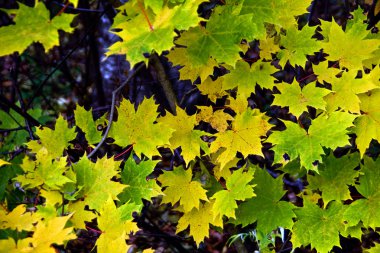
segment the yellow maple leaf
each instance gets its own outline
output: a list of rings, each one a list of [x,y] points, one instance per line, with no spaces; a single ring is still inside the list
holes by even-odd
[[[4,165],[9,165],[10,163],[1,159],[0,160],[0,167]]]
[[[251,154],[259,155],[263,156],[262,150],[261,137],[266,135],[267,131],[272,127],[270,123],[268,123],[269,117],[262,113],[260,113],[258,109],[253,110],[248,108],[242,113],[236,115],[235,119],[232,123],[232,129],[224,132],[215,134],[216,140],[211,143],[210,150],[213,153],[222,148],[228,147],[228,149],[224,149],[216,161],[220,163],[220,167],[223,167],[236,156],[236,152],[241,152],[245,157]]]
[[[34,227],[33,226],[33,222],[34,224],[37,220],[36,216],[32,215],[32,213],[26,211],[26,205],[19,205],[10,212],[8,213],[2,209],[0,209],[0,229],[4,229],[8,228],[13,229],[20,231],[24,230],[28,231],[32,231]]]
[[[185,212],[183,216],[179,219],[177,227],[177,233],[186,229],[190,226],[190,234],[194,239],[198,246],[204,239],[204,238],[209,236],[209,232],[210,224],[215,225],[213,226],[223,227],[223,221],[220,215],[219,215],[214,218],[214,213],[212,209],[215,201],[211,201],[200,205],[198,210],[194,208],[189,212]]]
[[[163,196],[162,203],[170,203],[174,204],[179,201],[183,208],[185,212],[188,212],[195,207],[197,210],[199,207],[200,200],[208,201],[206,194],[206,190],[202,188],[201,183],[196,181],[192,181],[192,169],[185,170],[181,167],[177,167],[172,171],[166,171],[157,179],[162,183],[162,187],[166,187],[167,188],[163,191],[165,195]]]
[[[73,232],[73,227],[65,228],[67,222],[71,217],[71,215],[63,217],[56,217],[52,219],[47,222],[39,221],[34,232],[33,236],[30,240],[33,250],[33,252],[45,253],[51,253],[55,252],[54,248],[50,246],[53,244],[62,245],[66,241],[71,240],[76,238],[76,236]]]
[[[196,115],[191,116],[187,115],[186,111],[178,107],[176,111],[177,115],[175,116],[169,113],[163,117],[159,118],[157,121],[167,127],[165,129],[174,129],[173,133],[169,140],[170,144],[170,148],[174,149],[180,147],[182,148],[182,155],[186,163],[187,163],[196,158],[197,156],[200,157],[200,151],[201,149],[208,153],[208,148],[207,143],[202,140],[201,136],[210,134],[199,130],[194,130],[194,126],[197,124]]]
[[[212,127],[220,132],[224,132],[227,128],[228,126],[228,122],[226,121],[233,121],[234,119],[231,115],[226,113],[222,110],[218,110],[214,112],[213,111],[212,107],[204,106],[197,106],[197,108],[201,110],[200,113],[197,114],[196,118],[198,122],[202,121],[210,123]]]
[[[209,76],[208,78],[201,82],[201,84],[197,85],[198,88],[202,94],[207,95],[210,100],[215,103],[218,98],[221,98],[228,94],[224,91],[223,86],[224,78],[220,77],[214,81]]]

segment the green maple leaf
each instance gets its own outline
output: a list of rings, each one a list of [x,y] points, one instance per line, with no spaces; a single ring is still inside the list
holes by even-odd
[[[344,218],[348,221],[348,226],[353,226],[357,225],[361,220],[364,227],[370,227],[374,228],[380,226],[380,218],[379,214],[380,206],[380,191],[378,185],[378,181],[380,177],[380,172],[379,168],[380,164],[380,158],[373,162],[372,158],[364,157],[364,165],[361,166],[361,174],[359,178],[359,184],[355,185],[357,191],[365,198],[356,200],[348,206],[347,210],[344,214]]]
[[[187,115],[186,111],[182,109],[177,107],[176,111],[177,115],[175,116],[169,113],[165,116],[158,119],[158,122],[162,124],[167,129],[174,129],[172,135],[169,140],[171,149],[182,148],[182,155],[186,164],[197,157],[200,157],[200,153],[201,149],[208,153],[208,148],[207,144],[201,138],[201,136],[208,135],[210,134],[200,130],[194,130],[194,126],[197,125],[196,115],[191,116]]]
[[[127,186],[111,180],[115,175],[116,177],[119,173],[119,165],[120,163],[106,157],[97,160],[96,163],[92,163],[87,157],[83,157],[83,158],[73,165],[74,170],[76,174],[77,180],[77,184],[80,190],[78,197],[79,198],[83,197],[90,209],[100,210],[100,209],[104,202],[106,202],[110,195],[114,200],[117,200],[117,195],[119,195]]]
[[[350,185],[354,185],[356,179],[359,175],[359,171],[354,169],[359,165],[360,161],[358,153],[354,153],[349,155],[346,155],[338,159],[333,155],[332,151],[329,156],[325,157],[322,164],[318,167],[319,175],[316,172],[314,176],[308,175],[309,189],[315,190],[319,189],[322,193],[322,198],[326,207],[329,202],[333,200],[337,201],[341,201],[351,199],[350,192],[348,186]]]
[[[281,36],[280,45],[285,49],[281,49],[276,56],[280,59],[279,64],[284,67],[288,61],[291,65],[295,66],[296,65],[303,66],[307,60],[306,55],[311,55],[315,52],[318,52],[321,48],[317,40],[312,38],[315,32],[315,27],[304,26],[300,31],[296,26],[292,26],[286,30],[286,36]]]
[[[9,14],[16,15],[13,20],[15,24],[1,27],[0,30],[0,44],[2,45],[0,49],[0,56],[7,55],[17,51],[17,52],[22,53],[28,46],[34,42],[40,42],[44,47],[46,52],[56,45],[59,45],[59,35],[58,30],[62,30],[66,32],[71,32],[75,29],[70,26],[70,24],[76,15],[62,13],[61,15],[50,19],[50,13],[43,3],[36,1],[36,2],[34,7],[30,7],[23,4],[19,3],[19,9],[15,10],[7,10],[1,9]]]
[[[67,122],[60,115],[56,121],[54,130],[46,127],[37,129],[36,134],[41,138],[38,140],[33,140],[27,143],[28,148],[31,149],[33,153],[37,153],[40,149],[46,149],[48,153],[48,158],[55,159],[62,156],[63,150],[70,145],[69,141],[73,140],[76,137],[75,128],[67,128]]]
[[[204,238],[209,236],[210,224],[223,228],[223,222],[222,217],[218,216],[214,219],[213,205],[215,201],[211,201],[203,204],[201,202],[199,209],[194,208],[189,212],[185,212],[183,216],[178,220],[177,233],[186,229],[190,226],[190,232],[189,234],[193,237],[198,246],[204,239]]]
[[[325,115],[321,115],[312,121],[312,124],[307,131],[299,126],[298,124],[288,121],[284,122],[286,126],[286,131],[275,131],[268,137],[267,141],[275,145],[272,149],[275,153],[274,163],[283,161],[283,154],[288,154],[291,160],[300,157],[301,166],[303,166],[309,170],[316,170],[317,168],[313,166],[313,162],[317,161],[321,162],[321,155],[325,153],[322,147],[334,148],[350,145],[346,129],[352,126],[352,122],[356,116],[347,113],[339,112],[334,112],[328,117]]]
[[[289,112],[298,117],[305,111],[308,111],[307,107],[310,106],[315,108],[324,110],[326,106],[326,103],[323,99],[326,95],[330,93],[331,91],[321,88],[317,88],[314,83],[310,83],[302,88],[302,91],[297,81],[294,81],[291,85],[287,84],[279,84],[275,86],[280,90],[281,94],[274,94],[275,98],[272,104],[278,105],[284,107],[289,107]]]
[[[196,181],[192,181],[192,169],[185,170],[181,167],[176,167],[171,171],[167,171],[157,179],[162,183],[162,187],[166,187],[167,188],[163,191],[164,195],[161,203],[172,203],[172,205],[179,201],[185,212],[189,212],[194,208],[199,209],[200,200],[208,201],[206,194],[207,190],[203,189],[201,183]]]
[[[250,154],[263,155],[261,148],[262,148],[261,137],[265,135],[272,126],[268,122],[269,118],[264,113],[260,113],[258,109],[253,110],[249,108],[242,113],[238,113],[232,123],[231,130],[229,130],[215,134],[216,140],[211,143],[210,150],[212,153],[217,152],[221,148],[225,148],[218,157],[216,162],[219,162],[221,167],[223,167],[231,160],[235,157],[237,152],[241,152],[245,157]]]
[[[155,180],[148,180],[147,177],[152,173],[155,166],[156,162],[150,160],[148,161],[142,161],[138,164],[134,161],[132,154],[124,165],[124,168],[121,174],[121,179],[122,183],[128,185],[121,194],[118,195],[118,197],[122,203],[128,202],[142,205],[142,199],[145,199],[151,202],[151,198],[159,195],[163,195],[160,188],[157,184]]]
[[[252,14],[244,15],[237,15],[236,11],[239,7],[231,6],[223,8],[216,8],[206,24],[206,27],[199,26],[191,29],[183,33],[176,43],[180,45],[187,46],[188,57],[193,67],[204,66],[208,63],[210,56],[219,63],[223,62],[234,67],[237,60],[240,59],[239,53],[242,49],[238,46],[243,38],[249,39],[253,39],[252,35],[255,34],[256,26],[251,23]],[[233,20],[230,16],[234,16]]]
[[[247,62],[241,60],[236,63],[235,69],[231,69],[229,74],[224,76],[223,87],[224,90],[234,89],[232,88],[238,87],[238,95],[246,98],[250,96],[253,91],[254,93],[256,84],[260,85],[263,88],[272,89],[275,85],[274,81],[277,80],[271,75],[278,70],[269,62],[265,62],[261,61],[256,62],[251,65]]]
[[[296,213],[297,219],[292,230],[292,239],[291,239],[294,248],[311,244],[311,248],[315,248],[317,252],[327,253],[335,246],[340,246],[339,232],[345,230],[344,225],[344,221],[342,217],[345,209],[345,207],[339,202],[334,201],[330,203],[327,209],[322,209],[307,199],[304,199],[304,205],[302,208],[298,208],[293,211]]]
[[[372,76],[378,76],[380,73],[380,68],[376,68],[368,75],[363,75],[363,77],[359,79],[355,78],[358,72],[354,71],[350,71],[342,74],[341,78],[335,78],[332,84],[332,93],[328,95],[324,98],[327,103],[327,111],[330,112],[334,111],[339,108],[354,113],[360,113],[360,101],[358,95],[359,93],[363,93],[380,87],[380,83],[378,78],[374,80]]]
[[[109,49],[106,55],[119,54],[127,54],[128,61],[133,65],[141,61],[147,61],[143,54],[155,51],[160,54],[162,51],[167,50],[174,46],[173,39],[176,36],[175,29],[184,30],[197,25],[202,19],[198,17],[197,9],[199,4],[204,0],[188,1],[181,4],[170,7],[166,5],[160,8],[154,8],[156,12],[151,9],[146,9],[137,1],[129,1],[119,8],[119,13],[114,17],[114,22],[111,28],[122,40],[113,44]],[[152,1],[149,2],[151,7]]]
[[[212,208],[215,219],[219,215],[221,216],[226,215],[224,216],[235,218],[235,210],[238,206],[236,202],[238,200],[245,200],[253,197],[257,195],[253,191],[254,184],[250,184],[253,178],[254,171],[252,168],[246,172],[244,172],[244,168],[240,168],[239,170],[234,171],[232,175],[226,179],[226,186],[227,190],[222,190],[215,193],[210,199],[215,199],[215,202]]]
[[[321,44],[324,52],[328,54],[327,60],[332,61],[339,61],[340,67],[345,67],[351,70],[363,69],[363,61],[364,62],[369,59],[377,58],[377,62],[380,57],[376,50],[379,49],[379,38],[370,38],[371,32],[367,28],[367,24],[362,23],[366,17],[362,13],[363,11],[359,8],[353,13],[354,19],[348,21],[345,31],[335,22],[322,22],[321,28],[325,39]],[[366,67],[371,67],[370,63],[369,66],[364,65]]]
[[[294,205],[285,201],[280,201],[284,194],[282,176],[275,179],[268,173],[264,170],[260,169],[256,169],[252,183],[256,184],[255,191],[257,197],[249,199],[241,204],[236,211],[236,219],[235,224],[242,224],[243,227],[257,222],[256,230],[262,232],[258,234],[269,234],[278,227],[281,227],[289,229],[293,226],[293,219],[295,215],[293,211]]]
[[[129,237],[129,233],[134,232],[138,230],[137,224],[132,222],[132,212],[141,209],[141,207],[134,205],[136,204],[128,203],[123,205],[117,208],[114,203],[111,196],[104,201],[104,202],[99,211],[100,215],[97,219],[98,227],[102,232],[96,242],[97,250],[99,252],[108,252],[123,253],[128,252],[129,247],[126,243],[126,241]]]
[[[363,94],[358,95],[361,103],[360,106],[360,110],[362,114],[354,121],[355,128],[351,131],[357,135],[356,144],[359,150],[362,158],[372,139],[380,141],[380,102],[380,90],[378,89],[373,90],[373,91]]]
[[[97,130],[97,126],[93,118],[92,114],[92,110],[88,111],[87,111],[82,107],[78,105],[75,111],[74,112],[75,116],[75,120],[76,126],[80,128],[85,134],[85,136],[89,144],[93,144],[97,143],[101,140],[102,136],[102,132]]]
[[[266,37],[266,32],[264,24],[267,23],[274,24],[286,28],[295,25],[296,21],[295,16],[301,15],[307,12],[307,9],[310,5],[312,1],[296,0],[245,0],[242,4],[241,10],[240,14],[252,14],[252,21],[257,27],[257,32],[255,35],[256,38],[262,39]],[[238,3],[242,2],[238,0],[231,0],[226,2],[227,4]]]
[[[115,143],[123,147],[132,144],[135,152],[139,157],[143,152],[147,157],[151,157],[154,155],[158,155],[157,146],[162,146],[169,143],[169,139],[173,130],[170,127],[165,129],[161,123],[155,123],[158,115],[157,111],[157,106],[152,98],[146,99],[139,105],[137,111],[131,102],[127,100],[122,101],[118,109],[118,120],[113,123],[109,136],[114,138]]]

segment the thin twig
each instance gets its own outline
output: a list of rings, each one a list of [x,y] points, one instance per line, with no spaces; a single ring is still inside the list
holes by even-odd
[[[116,98],[117,94],[126,86],[131,79],[145,64],[143,63],[134,69],[134,72],[130,73],[130,74],[126,80],[116,89],[112,92],[112,100],[110,113],[107,127],[105,132],[101,140],[97,145],[91,152],[87,157],[90,158],[98,151],[107,138],[112,125],[113,118],[115,110]]]
[[[101,13],[105,10],[95,10],[83,8],[76,8],[69,6],[67,6],[66,9],[72,11],[80,13],[80,12],[85,13],[85,12],[92,13]],[[60,3],[56,1],[52,1],[53,3],[62,7],[66,6],[65,5],[65,4]]]
[[[13,132],[13,131],[26,130],[26,127],[21,126],[21,127],[14,128],[8,129],[0,129],[0,133]]]
[[[34,126],[39,126],[40,124],[38,121],[29,114],[26,112],[24,112],[21,108],[10,102],[9,102],[7,98],[0,94],[0,104],[1,104],[9,109],[12,109],[19,114],[24,117],[24,118],[29,120],[29,123],[33,125]],[[27,106],[26,108],[28,108]]]

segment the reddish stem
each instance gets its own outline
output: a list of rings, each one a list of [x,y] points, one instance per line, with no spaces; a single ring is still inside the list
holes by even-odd
[[[66,0],[65,4],[62,8],[57,14],[56,16],[59,16],[65,11],[68,6],[70,2],[67,0]]]
[[[130,151],[133,147],[134,143],[131,145],[131,146],[119,154],[114,157],[114,160],[118,159],[120,157]]]
[[[94,229],[88,226],[85,226],[87,230],[100,234],[104,233],[105,232],[95,229]]]
[[[154,31],[154,29],[152,25],[146,12],[145,11],[144,7],[143,6],[139,0],[138,2],[139,8],[140,8],[148,24],[151,31]]]

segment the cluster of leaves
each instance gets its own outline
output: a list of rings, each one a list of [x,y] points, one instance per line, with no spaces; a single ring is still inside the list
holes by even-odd
[[[61,245],[76,238],[75,230],[90,229],[86,224],[96,221],[100,235],[96,243],[98,252],[126,252],[129,234],[139,230],[131,213],[141,211],[143,200],[161,199],[162,204],[171,204],[172,208],[183,214],[178,221],[177,232],[187,230],[198,246],[208,236],[210,228],[221,228],[228,223],[245,227],[254,224],[260,249],[271,250],[271,240],[267,239],[279,228],[290,229],[293,248],[310,246],[320,252],[328,252],[340,244],[340,236],[361,239],[363,229],[380,227],[380,191],[378,186],[380,161],[368,156],[368,147],[380,139],[380,66],[380,36],[366,29],[366,17],[361,9],[356,9],[343,28],[334,21],[321,21],[319,26],[300,25],[297,19],[306,13],[311,1],[269,0],[227,0],[214,8],[208,18],[198,17],[197,8],[204,0],[191,1],[129,1],[120,7],[111,30],[122,39],[110,47],[107,54],[126,54],[127,60],[133,65],[141,61],[149,62],[145,54],[168,52],[167,57],[175,66],[180,65],[180,79],[190,79],[201,93],[209,97],[208,106],[199,106],[197,114],[189,115],[179,106],[174,114],[159,115],[153,98],[146,99],[136,107],[129,100],[122,100],[117,108],[118,116],[108,135],[119,147],[133,146],[133,154],[122,164],[113,157],[90,159],[84,155],[76,162],[70,161],[66,154],[78,132],[84,133],[89,146],[99,143],[104,134],[97,126],[109,123],[105,116],[94,121],[92,113],[79,106],[75,111],[75,126],[70,128],[62,116],[57,119],[54,130],[47,127],[36,129],[35,134],[40,138],[26,143],[28,155],[11,160],[7,156],[2,159],[0,196],[3,200],[0,219],[0,227],[5,235],[0,241],[0,252],[54,252],[52,245]],[[50,20],[50,14],[41,2],[32,7],[21,5],[18,10],[6,10],[15,17],[13,25],[0,28],[1,55],[23,51],[32,42],[39,42],[48,50],[58,43],[58,28],[71,33],[70,24],[75,15],[63,14]],[[180,151],[185,164],[163,172],[154,180],[148,179],[160,157],[159,147]],[[305,177],[309,185],[299,195],[302,205],[294,205],[285,196],[283,177]],[[275,74],[288,67],[302,67],[310,63],[314,77],[287,83],[278,81]],[[18,191],[37,192],[45,200],[32,206],[6,204],[16,187]],[[252,105],[252,97],[259,89],[269,91],[274,97],[264,109]],[[278,169],[269,174],[267,169],[250,163],[251,157],[263,157]],[[20,146],[27,136],[4,136],[3,145]],[[12,128],[9,117],[12,113],[1,115],[1,127]],[[259,57],[253,62],[246,56],[257,46]],[[285,116],[275,112],[282,106],[288,112]],[[339,148],[346,151],[338,158],[333,151]],[[378,250],[375,246],[370,252]]]

